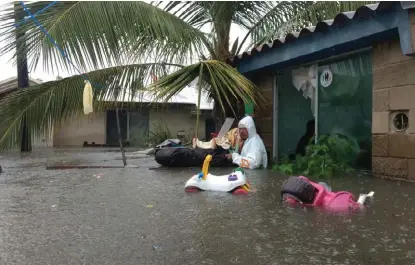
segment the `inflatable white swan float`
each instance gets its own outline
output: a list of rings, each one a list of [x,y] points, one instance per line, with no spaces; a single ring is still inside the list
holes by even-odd
[[[235,171],[228,175],[224,175],[218,176],[208,173],[209,164],[212,158],[212,155],[207,155],[203,163],[202,172],[193,176],[186,182],[185,187],[185,192],[206,191],[214,191],[229,192],[233,194],[247,194],[250,189],[250,185],[247,181],[244,170],[240,168],[235,169]]]

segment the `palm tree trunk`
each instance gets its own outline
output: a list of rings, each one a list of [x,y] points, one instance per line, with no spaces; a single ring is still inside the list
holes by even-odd
[[[17,53],[17,70],[18,88],[22,89],[29,86],[29,80],[27,58],[27,48],[25,36],[25,33],[22,27],[16,27]],[[32,150],[30,133],[27,126],[27,119],[25,114],[21,126],[21,152],[31,152]],[[16,23],[24,19],[24,15],[23,10],[17,1],[14,5],[15,19]]]
[[[202,64],[200,71],[198,83],[198,99],[196,117],[196,118],[195,137],[198,139],[199,128],[200,112],[200,108],[202,89],[203,71],[203,66]]]
[[[197,112],[196,123],[196,127],[195,131],[196,130],[195,134],[197,139],[200,139],[198,138],[199,128],[200,112],[201,93],[201,87],[199,87],[198,92],[198,97]]]
[[[214,28],[216,34],[214,44],[215,42],[215,54],[213,57],[221,61],[225,62],[231,55],[229,48],[230,48],[230,41],[229,43],[232,17],[228,17],[228,19],[219,21],[214,23]],[[227,93],[227,97],[231,100],[231,106],[229,106],[227,102],[223,102],[224,106],[224,110],[222,107],[217,99],[218,98],[214,98],[214,109],[213,114],[216,125],[216,131],[219,131],[227,117],[236,118],[236,123],[241,116],[239,109],[239,104],[240,99],[236,100],[231,93]]]
[[[118,135],[119,140],[120,148],[122,154],[122,158],[124,167],[128,166],[127,165],[125,153],[123,145],[123,143],[121,131],[119,117],[119,110],[117,106],[116,108],[116,119],[117,123]]]

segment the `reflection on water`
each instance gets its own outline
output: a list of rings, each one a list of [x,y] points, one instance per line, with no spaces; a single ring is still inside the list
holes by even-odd
[[[151,159],[136,161],[142,168],[47,171],[42,167],[23,168],[25,164],[45,165],[43,158],[26,159],[17,166],[10,162],[0,178],[0,264],[215,264],[400,264],[413,264],[415,239],[413,197],[415,184],[367,178],[348,178],[326,181],[334,191],[349,190],[357,195],[371,190],[375,191],[375,199],[368,209],[354,214],[329,214],[317,209],[288,208],[280,201],[280,188],[285,177],[267,171],[248,171],[248,177],[257,191],[245,197],[213,192],[203,192],[185,195],[183,186],[186,180],[200,169],[149,170],[157,164]],[[60,161],[67,159],[88,159],[82,155],[67,154],[53,159]],[[116,153],[99,154],[99,158],[114,161]],[[226,174],[230,169],[211,169],[213,174]]]

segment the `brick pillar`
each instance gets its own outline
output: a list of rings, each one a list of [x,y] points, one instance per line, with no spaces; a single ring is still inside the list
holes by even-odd
[[[375,45],[373,52],[373,105],[372,128],[372,170],[375,175],[415,180],[415,58],[403,55],[401,51],[399,40]],[[400,112],[403,112],[408,115],[409,121],[409,128],[402,132],[398,132],[393,128],[392,120],[395,114]]]

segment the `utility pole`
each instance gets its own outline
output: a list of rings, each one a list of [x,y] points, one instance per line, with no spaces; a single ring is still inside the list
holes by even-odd
[[[24,28],[20,26],[16,28],[16,38],[17,44],[16,49],[17,68],[18,88],[23,89],[29,86],[29,80],[27,58],[27,47]],[[31,152],[32,150],[30,133],[27,126],[27,119],[25,114],[21,126],[21,152]],[[15,20],[16,24],[24,19],[24,11],[18,2],[14,3],[15,16]]]

